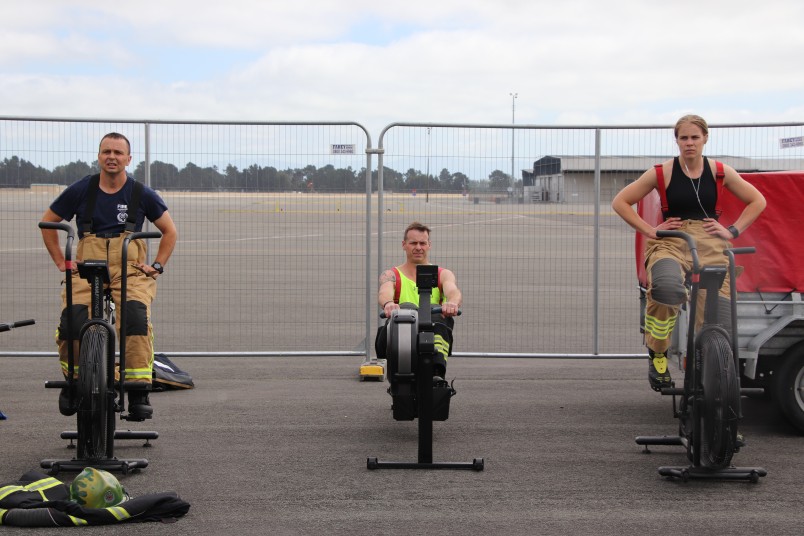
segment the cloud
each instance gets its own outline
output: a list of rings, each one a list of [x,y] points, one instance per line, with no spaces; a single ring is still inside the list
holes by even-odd
[[[677,110],[696,111],[710,118],[752,122],[801,119],[804,72],[797,68],[804,46],[804,34],[797,28],[804,17],[804,6],[796,0],[767,0],[760,9],[745,0],[672,1],[643,0],[595,1],[458,0],[381,3],[366,0],[273,2],[242,0],[202,7],[195,1],[146,0],[126,7],[92,0],[77,0],[67,5],[57,1],[4,3],[0,9],[0,64],[6,73],[0,81],[0,114],[10,115],[215,120],[356,120],[377,131],[392,121],[508,124],[512,117],[511,92],[516,92],[516,122],[534,124],[673,122]]]

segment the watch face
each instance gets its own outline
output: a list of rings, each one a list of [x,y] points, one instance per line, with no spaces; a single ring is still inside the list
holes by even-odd
[[[152,266],[155,270],[161,274],[164,270],[162,265],[161,264],[161,263],[156,262],[152,264]]]

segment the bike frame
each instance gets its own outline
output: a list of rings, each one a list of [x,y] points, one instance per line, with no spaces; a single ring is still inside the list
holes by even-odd
[[[115,431],[114,413],[119,412],[121,419],[127,419],[124,396],[126,388],[142,387],[125,381],[125,321],[127,278],[127,251],[130,241],[138,239],[158,238],[162,235],[157,232],[139,232],[129,234],[124,240],[121,264],[122,268],[120,326],[120,380],[117,384],[120,391],[119,399],[114,401],[115,339],[115,331],[110,322],[104,319],[104,286],[108,281],[108,269],[104,261],[105,277],[99,265],[88,267],[91,291],[91,318],[82,327],[79,334],[79,341],[88,328],[94,325],[101,325],[108,331],[107,346],[107,375],[106,384],[110,401],[108,405],[106,455],[104,459],[87,459],[79,452],[76,458],[61,460],[47,459],[41,461],[40,466],[50,470],[51,475],[62,471],[80,472],[88,466],[111,471],[127,472],[147,467],[148,459],[119,459],[114,456],[114,439],[145,439],[144,447],[151,447],[150,440],[158,439],[158,433],[153,431]],[[72,259],[72,247],[76,233],[70,224],[63,222],[40,222],[39,228],[63,231],[67,234],[65,249],[65,299],[68,310],[72,310],[72,270],[81,268]],[[66,380],[45,382],[45,388],[69,388],[70,404],[74,405],[75,382],[74,349],[73,339],[68,338],[67,345],[68,362]],[[73,440],[79,439],[76,431],[61,432],[61,438],[70,440],[69,448],[73,447]],[[72,315],[67,314],[65,323],[69,338],[73,332]]]
[[[83,341],[85,333],[94,326],[99,326],[107,332],[107,344],[105,358],[107,362],[105,384],[107,390],[114,385],[114,361],[116,345],[115,329],[106,318],[105,301],[106,290],[105,286],[111,282],[107,262],[89,261],[83,263],[78,263],[78,271],[82,278],[87,279],[90,285],[91,301],[90,318],[81,328],[79,335],[79,341]],[[114,458],[114,440],[115,428],[114,409],[105,416],[107,424],[106,432],[106,458]],[[107,394],[110,403],[107,407],[115,408],[114,401],[114,392],[113,388]],[[79,441],[78,458],[83,458],[84,454],[79,450],[83,447]],[[68,346],[73,347],[73,341],[68,339]]]
[[[730,302],[731,318],[730,349],[739,388],[739,356],[737,346],[733,341],[737,341],[735,253],[754,253],[755,248],[729,248],[724,253],[728,258],[728,268],[700,265],[697,246],[692,236],[681,231],[657,231],[657,238],[672,237],[681,238],[687,243],[692,261],[691,281],[687,329],[687,363],[683,388],[670,387],[661,389],[661,394],[673,396],[674,417],[686,422],[692,421],[692,443],[681,431],[678,436],[638,436],[635,443],[646,446],[643,452],[649,453],[648,445],[683,445],[691,455],[692,465],[687,467],[659,467],[659,473],[664,476],[686,480],[690,479],[747,480],[754,482],[768,473],[762,467],[731,467],[714,469],[703,466],[701,462],[702,424],[701,414],[705,394],[700,376],[702,353],[698,351],[699,339],[705,330],[722,329],[716,326],[718,318],[718,295],[727,271],[730,277]],[[696,330],[697,302],[702,287],[707,291],[703,325],[700,330]],[[687,403],[681,410],[677,409],[676,396],[682,396]],[[740,389],[740,395],[755,394],[756,389]],[[737,414],[741,418],[741,409],[738,401]]]

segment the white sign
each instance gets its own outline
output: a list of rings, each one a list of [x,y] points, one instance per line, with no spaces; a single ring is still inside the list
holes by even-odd
[[[355,150],[356,146],[355,144],[331,144],[331,154],[355,154]]]
[[[798,147],[804,147],[804,136],[798,136],[800,137],[782,138],[780,140],[780,148],[782,149]]]

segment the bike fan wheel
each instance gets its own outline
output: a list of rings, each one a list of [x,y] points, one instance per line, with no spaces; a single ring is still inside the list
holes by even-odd
[[[93,325],[86,329],[81,341],[79,356],[77,429],[78,459],[102,459],[106,457],[107,443],[107,416],[108,410],[107,383],[107,356],[108,332],[102,325]]]
[[[703,407],[699,413],[701,434],[700,441],[701,464],[705,467],[716,469],[727,467],[730,463],[736,447],[737,429],[739,418],[739,384],[731,346],[727,336],[719,330],[708,330],[702,334],[700,344],[701,358],[701,384],[703,391]]]

